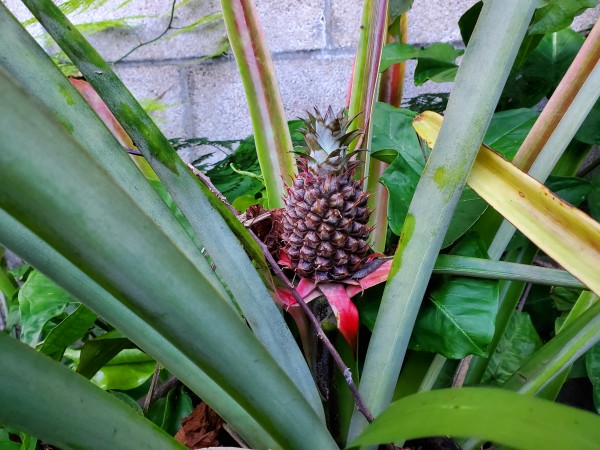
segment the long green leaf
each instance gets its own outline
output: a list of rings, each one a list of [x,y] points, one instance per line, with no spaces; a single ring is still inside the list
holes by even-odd
[[[382,48],[385,42],[387,31],[386,27],[388,10],[388,0],[366,0],[363,5],[359,37],[354,65],[350,98],[348,108],[350,117],[355,117],[352,128],[362,130],[367,138],[363,143],[368,143],[374,102],[375,102]],[[362,179],[369,171],[369,154],[361,153],[357,157],[365,162],[366,166],[359,166],[355,174],[355,178]],[[349,147],[353,151],[359,140],[354,140]]]
[[[483,259],[452,255],[438,255],[434,269],[434,273],[440,274],[463,275],[479,278],[525,281],[530,283],[555,286],[575,287],[583,289],[584,285],[569,273],[563,270],[532,266],[524,264],[512,263],[504,261],[495,261]]]
[[[573,363],[589,349],[600,340],[600,302],[597,302],[563,329],[539,350],[512,376],[504,383],[503,388],[530,394],[534,394],[543,388]]]
[[[600,57],[600,22],[597,22],[545,107],[513,160],[513,164],[520,168],[539,181],[544,182],[596,102],[600,94],[600,66],[596,63]],[[494,259],[498,259],[508,244],[515,230],[512,225],[504,220],[489,249],[490,256]]]
[[[0,359],[3,368],[0,372],[0,404],[0,424],[24,431],[64,449],[100,449],[130,450],[133,441],[138,448],[161,450],[185,448],[126,404],[89,383],[86,379],[72,372],[68,368],[29,348],[0,332]]]
[[[432,153],[410,206],[392,268],[366,358],[360,391],[367,404],[375,415],[381,412],[390,401],[420,304],[446,231],[500,94],[536,5],[535,1],[510,0],[503,2],[486,2],[458,73],[448,105],[445,124],[436,151]],[[367,422],[355,413],[350,436],[356,436]]]
[[[501,384],[507,380],[534,352],[542,346],[542,342],[533,325],[529,314],[524,312],[515,311],[512,316],[503,336],[498,344],[497,349],[489,359],[489,363],[483,378],[482,379],[482,384],[491,384],[496,385]]]
[[[499,389],[481,388],[464,388],[462,389],[443,389],[412,395],[395,402],[374,421],[352,445],[361,445],[394,442],[408,439],[444,435],[460,437],[474,434],[491,441],[522,450],[537,450],[541,448],[558,448],[566,450],[600,450],[600,417],[588,412],[528,396],[507,392]]]
[[[276,79],[273,65],[259,21],[254,0],[222,0],[221,3],[229,40],[236,59],[243,83],[252,121],[257,152],[266,188],[269,208],[284,207],[283,198],[285,191],[285,183],[290,183],[295,171],[295,164],[292,152],[292,143]]]
[[[487,147],[482,146],[468,179],[468,184],[497,211],[518,228],[536,245],[573,274],[594,292],[600,293],[600,282],[597,269],[600,258],[600,224],[578,209],[566,203],[552,193],[534,178],[524,173]],[[420,135],[433,147],[436,140],[436,132],[442,119],[440,115],[430,112],[425,112],[415,120],[414,125]],[[500,247],[501,251],[495,254],[497,259],[505,247]],[[600,69],[598,73],[600,83]]]
[[[1,132],[6,138],[0,145],[0,164],[3,168],[0,184],[0,206],[54,247],[107,290],[115,293],[118,297],[205,371],[285,447],[306,443],[306,428],[313,430],[310,439],[316,447],[332,447],[334,443],[316,413],[292,382],[217,291],[137,204],[77,142],[66,135],[60,125],[47,117],[47,113],[34,102],[0,71]],[[287,421],[286,414],[288,404],[294,404],[299,413],[296,421]],[[246,371],[230,370],[244,360]],[[144,261],[144,270],[130,270],[140,261]],[[127,230],[136,230],[134,236]]]
[[[0,40],[11,45],[0,46],[0,65],[6,70],[30,93],[38,98],[51,110],[66,129],[90,150],[122,187],[135,196],[136,200],[172,238],[196,265],[208,275],[212,270],[199,249],[176,221],[164,203],[156,194],[115,138],[106,128],[73,86],[60,72],[45,52],[11,14],[4,4],[0,4]],[[222,294],[226,295],[215,275],[213,284],[220,289]]]
[[[241,247],[231,228],[236,226],[241,237],[256,245],[233,215],[223,207],[221,201],[201,183],[192,174],[154,123],[109,66],[52,2],[47,0],[25,0],[27,6],[89,81],[130,136],[136,146],[144,155],[190,223],[214,263],[220,276],[243,311],[246,319],[261,342],[271,353],[319,415],[323,417],[321,402],[308,368],[282,316],[253,265]],[[227,221],[222,218],[221,213],[226,215]]]
[[[410,346],[414,349],[430,351],[452,359],[464,358],[470,354],[485,355],[487,346],[493,337],[495,319],[498,303],[498,281],[487,279],[478,279],[454,276],[445,278],[436,286],[431,288],[427,296],[429,301],[424,302],[419,312],[411,338]],[[470,235],[461,240],[451,251],[458,255],[472,257],[486,257],[484,245],[475,235]]]
[[[277,448],[276,443],[266,430],[260,427],[255,420],[194,362],[166,340],[163,336],[109,293],[30,231],[0,209],[0,243],[16,251],[27,261],[39,268],[43,268],[46,274],[58,282],[119,330],[145,351],[166,367],[186,385],[209,404],[254,447]],[[85,374],[89,378],[98,370]]]

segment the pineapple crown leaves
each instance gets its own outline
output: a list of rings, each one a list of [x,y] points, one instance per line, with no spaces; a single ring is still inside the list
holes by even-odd
[[[363,132],[357,129],[348,131],[349,126],[357,116],[350,118],[346,115],[343,108],[336,115],[330,105],[323,117],[318,109],[314,107],[314,115],[307,111],[308,119],[302,119],[306,128],[300,131],[303,135],[307,145],[293,152],[295,153],[308,161],[310,166],[320,166],[326,163],[330,166],[329,169],[334,169],[338,167],[343,167],[347,165],[349,158],[346,152],[350,143]]]

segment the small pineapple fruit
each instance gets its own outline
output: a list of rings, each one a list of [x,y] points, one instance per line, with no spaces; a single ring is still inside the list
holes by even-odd
[[[353,155],[347,154],[349,144],[360,134],[359,130],[347,132],[351,122],[342,109],[336,116],[330,106],[323,117],[315,107],[315,115],[308,113],[309,118],[303,121],[306,128],[303,132],[307,146],[297,153],[298,175],[287,189],[286,206],[283,213],[283,231],[284,251],[290,260],[292,268],[302,277],[320,282],[347,279],[364,266],[369,246],[367,242],[371,229],[367,224],[371,212],[367,206],[367,194],[362,191],[361,182],[354,180],[353,175],[359,162],[349,160]]]

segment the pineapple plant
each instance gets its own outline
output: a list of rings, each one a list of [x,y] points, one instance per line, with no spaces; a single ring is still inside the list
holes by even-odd
[[[368,242],[371,229],[367,224],[371,212],[367,206],[368,195],[362,190],[362,182],[354,179],[353,175],[360,161],[353,160],[355,153],[349,153],[349,145],[361,134],[360,130],[348,130],[352,121],[342,110],[336,115],[330,105],[324,116],[315,107],[315,114],[308,113],[308,119],[303,120],[305,127],[303,133],[307,145],[295,151],[299,173],[288,188],[283,215],[282,237],[284,244],[283,250],[295,272],[302,277],[311,279],[317,282],[339,281],[352,277],[365,265],[370,248]]]

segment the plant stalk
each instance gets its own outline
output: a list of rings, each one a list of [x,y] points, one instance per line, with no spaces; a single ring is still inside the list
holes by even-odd
[[[252,230],[248,229],[249,233],[261,248],[271,268],[277,277],[285,284],[304,313],[313,327],[318,337],[330,353],[336,365],[337,365],[353,395],[357,409],[369,423],[375,419],[366,405],[359,392],[353,380],[350,368],[344,363],[342,358],[321,327],[321,324],[312,311],[294,287],[275,260],[266,246],[256,235]],[[196,176],[212,191],[219,196],[224,203],[230,210],[235,211],[233,208],[214,186],[208,177],[199,171],[195,171]]]
[[[260,24],[254,0],[222,0],[221,3],[229,40],[241,75],[251,116],[258,157],[267,192],[269,208],[284,207],[285,182],[291,180],[296,171],[294,158],[291,152],[293,148],[291,138],[287,124],[273,65]]]
[[[537,3],[533,1],[510,0],[486,2],[482,11],[458,73],[437,144],[429,159],[410,205],[367,353],[360,390],[372,412],[377,415],[386,407],[392,396],[416,317],[446,231],[474,160]],[[350,440],[357,436],[367,424],[355,413],[349,435]]]

